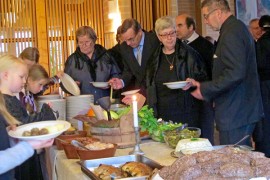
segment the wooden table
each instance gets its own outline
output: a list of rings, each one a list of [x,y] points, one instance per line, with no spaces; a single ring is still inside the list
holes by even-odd
[[[80,160],[76,159],[67,159],[65,154],[63,150],[59,151],[60,150],[57,150],[55,146],[54,146],[49,149],[48,150],[47,154],[49,155],[50,163],[51,163],[53,180],[72,180],[76,179],[85,180],[89,180],[90,178],[83,173],[80,166],[77,162]],[[165,143],[161,143],[148,140],[147,141],[143,141],[141,145],[140,146],[142,150],[145,154],[145,156],[165,166],[167,165],[171,165],[176,159],[171,156],[170,154],[173,150],[172,148],[168,147]],[[125,149],[117,149],[115,156],[121,156],[128,155],[128,153],[134,148],[127,148]]]

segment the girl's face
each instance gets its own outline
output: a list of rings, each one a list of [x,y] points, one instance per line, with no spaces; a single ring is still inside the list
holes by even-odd
[[[13,94],[18,93],[24,88],[26,81],[28,73],[28,69],[27,66],[21,65],[19,65],[19,66],[15,68],[15,67],[12,68],[7,71],[5,77],[6,80],[5,87],[6,85],[5,89],[10,92],[5,92],[11,95],[15,95]]]
[[[43,91],[44,84],[45,86],[48,82],[47,79],[35,80],[35,81],[31,79],[33,78],[29,77],[27,81],[27,90],[31,92],[32,94],[36,94],[39,93],[42,89]]]

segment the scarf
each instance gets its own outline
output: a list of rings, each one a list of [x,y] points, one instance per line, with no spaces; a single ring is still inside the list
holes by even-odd
[[[94,80],[92,81],[96,81],[96,73],[95,69],[97,68],[96,61],[95,59],[91,59],[85,54],[80,51],[79,47],[77,47],[75,53],[76,58],[75,59],[75,68],[79,69],[80,71],[84,66],[84,61],[87,64],[88,70],[90,72],[91,78]],[[83,63],[81,66],[80,59]]]

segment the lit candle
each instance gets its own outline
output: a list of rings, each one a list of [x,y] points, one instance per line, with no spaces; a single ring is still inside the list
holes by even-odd
[[[133,109],[133,113],[134,123],[134,127],[139,127],[138,118],[138,111],[137,106],[136,95],[134,95],[132,96],[133,102],[132,100]]]

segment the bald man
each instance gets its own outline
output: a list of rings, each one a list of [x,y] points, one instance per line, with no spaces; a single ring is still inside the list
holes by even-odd
[[[195,21],[190,15],[186,14],[182,14],[178,16],[177,16],[175,20],[176,20],[176,25],[177,37],[197,51],[201,56],[205,65],[207,72],[208,78],[210,81],[212,74],[212,65],[213,51],[214,47],[213,44],[203,37],[196,33],[196,25]],[[214,112],[212,104],[212,102],[202,102],[202,106],[200,110],[200,127],[202,131],[202,137],[207,138],[208,138],[213,145],[214,141]]]
[[[262,30],[260,26],[259,25],[259,19],[257,18],[253,19],[249,22],[249,30],[254,40],[256,41],[260,38],[262,34]]]

